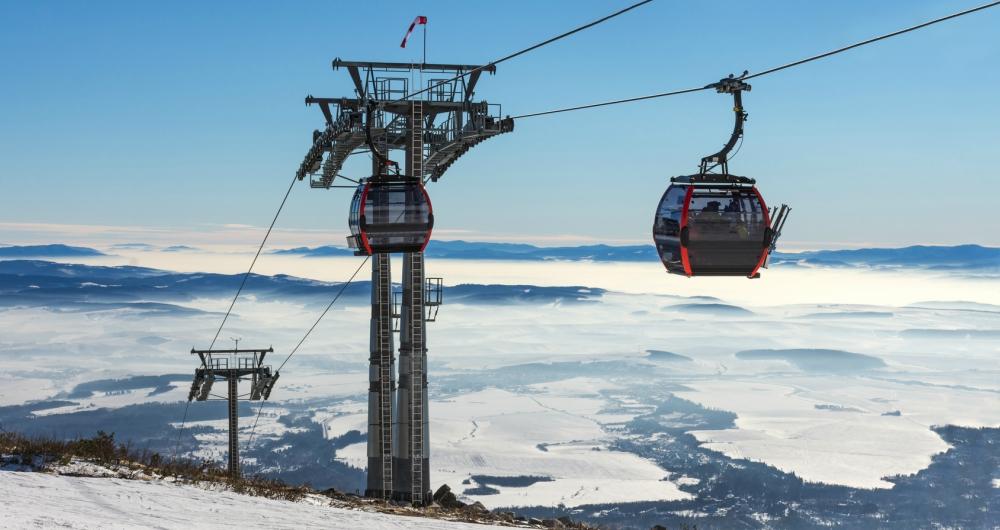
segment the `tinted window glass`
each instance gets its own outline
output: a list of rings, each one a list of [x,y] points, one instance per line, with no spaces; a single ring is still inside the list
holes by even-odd
[[[683,266],[681,262],[679,233],[682,209],[688,186],[671,185],[663,195],[656,211],[653,228],[654,240],[658,253],[665,267],[672,272],[683,272]]]
[[[764,251],[767,225],[762,206],[753,189],[741,188],[737,189],[697,189],[692,198],[687,222],[689,258],[693,274],[746,275],[753,271]]]
[[[719,191],[711,190],[697,190],[692,198],[688,216],[689,235],[691,242],[726,241],[761,241],[765,233],[766,225],[762,209],[755,193],[750,190]]]

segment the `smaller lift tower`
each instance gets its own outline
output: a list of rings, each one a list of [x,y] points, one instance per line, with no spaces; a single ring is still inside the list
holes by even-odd
[[[238,438],[238,402],[241,397],[249,397],[251,401],[267,400],[279,376],[278,372],[272,372],[272,368],[263,364],[265,355],[273,352],[273,348],[263,349],[235,349],[191,350],[191,354],[198,355],[202,364],[196,369],[188,400],[207,401],[210,397],[228,400],[229,440],[228,470],[231,478],[239,478],[240,472]],[[225,381],[229,390],[226,397],[216,396],[211,393],[213,386],[216,381]],[[242,396],[238,393],[240,380],[247,380],[251,382],[250,392]]]

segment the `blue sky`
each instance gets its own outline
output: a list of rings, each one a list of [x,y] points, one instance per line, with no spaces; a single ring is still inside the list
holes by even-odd
[[[183,244],[184,234],[231,224],[266,225],[322,118],[317,108],[303,106],[303,97],[350,95],[348,75],[330,70],[331,58],[403,61],[419,58],[419,46],[402,51],[397,43],[415,14],[429,16],[428,61],[484,63],[619,8],[626,3],[586,1],[518,2],[51,2],[3,2],[0,12],[0,225],[27,223],[169,228]],[[745,103],[750,115],[745,143],[730,169],[756,178],[769,203],[787,202],[795,208],[784,237],[790,242],[811,246],[974,242],[999,246],[996,154],[1000,132],[996,87],[1000,85],[1000,7],[755,81]],[[520,121],[513,132],[480,145],[430,188],[441,236],[532,241],[647,241],[655,205],[671,175],[691,173],[700,158],[722,145],[731,126],[730,102],[722,96],[704,93]],[[974,5],[969,1],[685,2],[659,0],[634,12],[499,66],[497,74],[482,79],[477,95],[513,114],[705,84],[732,72],[759,70]],[[302,184],[295,189],[278,226],[288,229],[318,229],[316,244],[343,243],[349,190],[319,191]],[[357,177],[367,163],[346,168]]]

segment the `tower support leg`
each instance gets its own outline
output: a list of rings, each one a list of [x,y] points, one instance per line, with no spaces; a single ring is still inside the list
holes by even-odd
[[[424,299],[425,275],[423,253],[405,253],[404,257],[403,274],[403,289],[400,332],[400,365],[399,388],[397,395],[397,420],[396,443],[394,447],[394,497],[420,506],[428,504],[430,497],[428,427],[427,370]]]
[[[233,479],[238,479],[240,476],[240,469],[238,439],[238,378],[231,375],[228,379],[228,408],[229,430],[229,453],[228,470],[229,476]]]
[[[393,475],[392,462],[393,393],[395,389],[395,376],[392,319],[391,266],[389,254],[373,254],[372,259],[371,303],[372,307],[370,330],[370,358],[368,418],[368,466],[367,483],[365,495],[369,497],[388,499],[392,496]]]

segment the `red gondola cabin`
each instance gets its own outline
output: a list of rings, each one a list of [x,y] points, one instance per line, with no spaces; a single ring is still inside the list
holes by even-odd
[[[349,221],[351,234],[348,238],[348,246],[355,250],[355,255],[365,255],[402,252],[422,252],[430,239],[433,223],[433,215],[431,202],[423,184],[417,179],[395,180],[379,180],[361,181],[352,199]]]
[[[662,197],[656,212],[653,229],[654,241],[659,255],[668,272],[688,276],[743,276],[754,278],[767,257],[771,240],[770,220],[766,205],[760,193],[749,179],[739,182],[711,182],[683,177],[674,180]]]

